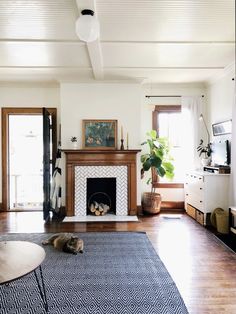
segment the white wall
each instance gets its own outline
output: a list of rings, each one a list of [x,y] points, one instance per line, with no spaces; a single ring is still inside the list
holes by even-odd
[[[231,143],[231,134],[229,134],[218,136],[213,136],[212,131],[212,124],[228,120],[233,118],[233,106],[236,106],[235,101],[235,87],[235,64],[226,70],[224,75],[213,82],[207,86],[208,100],[208,123],[209,129],[211,133],[211,137],[212,141],[219,141],[228,139]],[[235,164],[235,160],[236,156],[234,156],[235,150],[231,151],[231,173],[229,193],[228,197],[230,201],[229,202],[230,205],[232,200],[232,195],[235,188],[234,186],[235,170],[236,169],[232,168]],[[234,80],[231,79],[234,78]]]
[[[180,98],[146,98],[145,95],[183,95],[188,96],[201,95],[205,95],[203,101],[206,108],[205,113],[208,124],[209,130],[211,130],[211,124],[217,122],[228,119],[232,117],[232,109],[234,89],[234,83],[232,80],[232,73],[230,73],[208,86],[206,91],[205,85],[199,84],[171,84],[151,85],[108,83],[87,84],[71,83],[63,83],[59,86],[28,84],[0,84],[0,107],[57,107],[58,111],[59,121],[61,115],[62,135],[62,148],[71,148],[70,140],[71,136],[77,136],[79,140],[79,146],[81,149],[82,125],[82,119],[118,119],[118,142],[120,139],[120,126],[123,125],[124,133],[129,132],[129,147],[132,149],[141,148],[140,143],[145,140],[145,135],[152,127],[152,112],[155,106],[159,104],[173,105],[180,104]],[[184,197],[183,189],[159,189],[164,201],[183,201]],[[150,187],[145,184],[145,180],[139,182],[140,174],[140,163],[137,170],[138,186],[138,197],[137,201],[140,205],[142,191],[149,191]],[[1,200],[1,181],[0,183],[0,202]],[[63,196],[63,204],[65,204],[64,198]]]
[[[232,79],[235,75],[233,70],[231,70],[222,77],[207,86],[208,104],[208,122],[209,130],[212,136],[212,131],[211,127],[213,123],[221,122],[232,118],[232,111],[234,99],[235,87],[235,80],[233,81]]]
[[[144,96],[149,95],[186,96],[197,96],[204,95],[203,102],[203,106],[205,110],[207,101],[206,92],[206,87],[202,84],[168,84],[150,85],[143,85],[142,101],[141,114],[141,142],[143,142],[146,138],[145,134],[152,129],[152,113],[156,105],[181,105],[181,97],[169,97],[147,98]],[[161,193],[163,201],[174,201],[178,202],[180,201],[184,201],[184,189],[167,189],[159,188],[156,192]],[[142,191],[150,191],[150,186],[145,183],[147,179],[142,180]],[[148,177],[146,174],[146,178]]]
[[[37,84],[30,84],[24,83],[26,84],[13,83],[5,84],[1,83],[0,86],[0,107],[53,107],[58,109],[58,117],[60,117],[60,108],[59,87],[55,85]],[[0,203],[2,199],[2,180],[0,180]],[[0,178],[2,178],[2,166],[0,169]],[[0,141],[0,150],[1,152],[1,139]],[[0,152],[0,160],[1,160],[2,155]],[[0,120],[0,129],[1,127],[1,118]]]
[[[61,119],[62,141],[62,148],[71,148],[71,144],[70,140],[71,136],[77,136],[79,140],[79,148],[82,148],[82,119],[114,119],[118,120],[118,149],[120,145],[120,134],[121,124],[123,127],[125,137],[127,132],[129,133],[129,149],[135,149],[140,148],[140,128],[141,88],[141,84],[95,83],[93,84],[63,83],[60,90],[61,96]],[[140,184],[138,184],[137,193],[137,203],[141,204],[141,197]],[[138,165],[137,174],[138,179],[140,176],[140,168]],[[63,201],[65,198],[65,190],[63,187]],[[138,155],[138,164],[140,159]]]

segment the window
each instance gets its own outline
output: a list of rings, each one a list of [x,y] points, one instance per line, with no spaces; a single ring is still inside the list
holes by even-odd
[[[153,129],[156,130],[159,137],[167,137],[169,140],[171,148],[170,154],[174,158],[173,162],[175,169],[175,174],[174,178],[171,182],[167,179],[156,176],[155,181],[155,187],[166,187],[181,188],[183,187],[184,163],[184,158],[182,146],[181,142],[184,125],[182,121],[181,106],[171,105],[166,106],[156,106],[153,112]]]

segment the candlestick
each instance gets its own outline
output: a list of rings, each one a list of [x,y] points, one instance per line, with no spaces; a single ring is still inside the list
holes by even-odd
[[[121,139],[121,143],[120,150],[124,150],[124,141],[125,140]]]
[[[127,144],[127,151],[129,148],[129,140],[128,131],[127,133],[127,142],[126,140]]]

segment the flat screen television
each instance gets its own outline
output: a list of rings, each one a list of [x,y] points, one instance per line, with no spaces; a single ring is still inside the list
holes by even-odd
[[[221,140],[223,141],[214,142],[211,144],[212,152],[211,156],[212,160],[212,165],[215,166],[225,166],[230,165],[230,148],[229,141],[227,140]]]

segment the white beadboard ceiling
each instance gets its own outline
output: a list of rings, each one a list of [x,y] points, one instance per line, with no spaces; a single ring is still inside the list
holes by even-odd
[[[187,82],[205,82],[222,73],[224,69],[235,61],[235,0],[229,0],[13,0],[0,0],[0,81],[35,81],[58,82],[65,80],[81,81],[112,80],[129,80],[158,83]],[[88,45],[80,41],[75,34],[75,21],[84,7],[94,10],[100,22],[101,32],[99,40]]]

